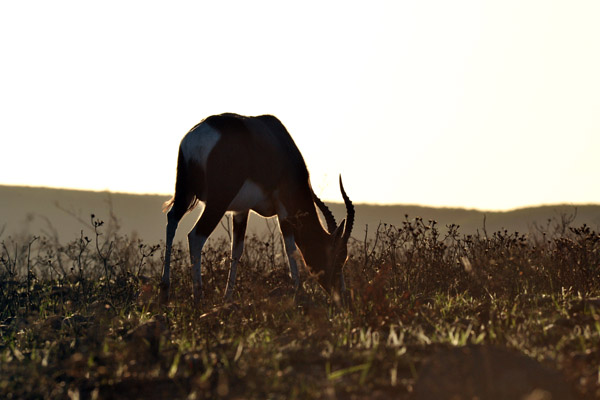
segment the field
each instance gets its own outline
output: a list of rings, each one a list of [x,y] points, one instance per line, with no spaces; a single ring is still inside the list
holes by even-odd
[[[557,398],[600,398],[600,235],[588,226],[571,226],[572,218],[564,214],[529,234],[501,231],[463,235],[457,225],[439,228],[435,222],[407,216],[398,226],[382,224],[363,238],[353,238],[345,274],[350,291],[344,301],[330,300],[306,271],[303,275],[303,289],[294,292],[276,233],[248,237],[233,302],[222,302],[228,268],[229,242],[218,239],[205,248],[203,263],[204,300],[201,305],[192,304],[187,246],[179,244],[174,251],[171,300],[167,306],[156,303],[164,246],[148,244],[127,236],[92,215],[93,234],[62,243],[51,237],[4,238],[0,251],[0,398],[60,398],[81,399],[128,398],[225,398],[282,399],[305,398],[341,399],[514,398],[542,399]]]

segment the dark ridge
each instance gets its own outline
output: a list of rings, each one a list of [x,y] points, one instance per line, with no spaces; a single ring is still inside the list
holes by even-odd
[[[90,214],[94,214],[113,229],[118,229],[123,234],[136,235],[148,242],[158,242],[164,239],[166,217],[162,212],[162,204],[171,197],[167,195],[144,195],[104,192],[0,185],[0,241],[10,236],[37,235],[57,236],[61,240],[71,240],[79,236],[82,230],[88,235],[93,232],[90,222]],[[554,229],[561,219],[574,216],[571,226],[579,226],[585,223],[597,231],[600,224],[600,205],[550,205],[522,208],[509,211],[485,211],[454,208],[440,208],[409,205],[379,205],[355,204],[356,218],[352,237],[363,240],[368,225],[369,235],[373,234],[380,222],[400,226],[407,215],[410,220],[420,216],[424,221],[435,220],[443,233],[446,225],[453,224],[460,225],[459,233],[471,234],[484,229],[490,234],[495,231],[506,229],[511,232],[527,233]],[[182,220],[175,240],[185,240],[187,232],[191,229],[200,212],[201,205]],[[250,219],[249,234],[266,232],[266,221],[262,218],[255,216]],[[344,219],[346,211],[343,203],[327,203],[338,220]],[[222,235],[227,231],[220,227],[215,231]]]

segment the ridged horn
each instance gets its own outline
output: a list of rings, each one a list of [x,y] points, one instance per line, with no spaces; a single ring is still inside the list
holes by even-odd
[[[341,174],[340,173],[339,180],[340,188],[341,192],[346,208],[347,213],[346,222],[343,235],[344,242],[347,243],[351,233],[353,227],[355,214],[355,210],[353,205],[351,201],[347,195],[344,189],[342,181]]]
[[[327,229],[330,234],[334,232],[337,226],[335,219],[332,213],[322,200],[313,192],[313,199],[315,203],[324,215],[327,225]]]

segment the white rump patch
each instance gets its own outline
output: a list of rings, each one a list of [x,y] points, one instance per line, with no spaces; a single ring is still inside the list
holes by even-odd
[[[188,132],[181,142],[181,148],[186,161],[193,160],[204,168],[206,169],[207,160],[210,153],[220,139],[221,135],[219,132],[206,123],[202,123],[192,131]]]

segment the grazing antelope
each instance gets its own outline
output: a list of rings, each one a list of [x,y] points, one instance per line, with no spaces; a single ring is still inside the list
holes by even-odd
[[[331,212],[312,190],[308,171],[302,156],[283,124],[274,116],[247,117],[234,114],[223,114],[208,117],[190,130],[180,142],[174,197],[164,204],[163,212],[169,210],[167,216],[165,261],[161,286],[161,300],[167,301],[170,282],[170,258],[173,239],[180,219],[200,201],[206,205],[197,222],[188,235],[188,240],[192,265],[193,294],[196,301],[202,297],[201,270],[201,251],[207,239],[227,211],[233,212],[233,233],[230,270],[224,298],[230,298],[235,284],[237,266],[243,252],[244,239],[249,211],[252,210],[265,217],[277,215],[292,278],[297,288],[299,284],[297,264],[294,255],[298,247],[310,271],[317,275],[318,281],[327,293],[341,293],[346,290],[342,270],[347,258],[347,245],[354,222],[354,207],[344,190],[340,176],[340,190],[346,206],[347,218],[337,225]],[[327,231],[321,225],[315,205],[322,211],[327,223]]]

